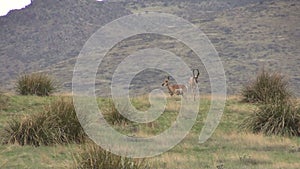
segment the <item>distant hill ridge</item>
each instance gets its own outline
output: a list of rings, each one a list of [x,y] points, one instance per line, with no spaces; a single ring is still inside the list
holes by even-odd
[[[99,28],[109,22],[122,16],[137,12],[150,12],[148,11],[170,13],[186,19],[201,29],[208,37],[218,52],[225,69],[228,94],[238,94],[242,85],[255,75],[262,66],[272,71],[279,71],[287,75],[290,79],[293,91],[300,96],[300,56],[299,45],[300,41],[299,0],[175,0],[110,0],[102,2],[87,0],[34,0],[31,5],[24,9],[10,12],[7,16],[0,17],[0,60],[0,87],[10,91],[13,87],[13,82],[20,73],[42,71],[54,75],[63,85],[62,91],[70,91],[71,87],[72,74],[77,55],[89,37]],[[96,83],[101,91],[109,91],[109,84],[115,64],[122,59],[119,55],[126,55],[133,51],[150,47],[159,47],[172,52],[179,56],[187,58],[193,64],[193,68],[197,67],[202,70],[200,81],[204,92],[209,92],[209,80],[202,64],[192,59],[193,53],[188,49],[167,39],[147,35],[133,38],[113,49],[103,64],[105,69],[100,70]],[[152,87],[158,87],[165,75],[160,72],[146,72],[142,75],[138,75],[134,82],[134,88],[144,92],[143,87],[147,84],[148,90]],[[105,89],[101,88],[106,85]]]
[[[3,88],[11,88],[11,80],[15,78],[19,73],[28,72],[40,71],[59,62],[76,57],[87,39],[98,29],[103,25],[119,17],[130,14],[130,12],[119,4],[115,3],[106,3],[84,0],[34,0],[31,4],[24,9],[12,11],[6,16],[0,17],[0,42],[0,83]]]

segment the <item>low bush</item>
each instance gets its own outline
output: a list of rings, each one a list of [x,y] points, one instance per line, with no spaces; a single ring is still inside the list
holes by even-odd
[[[64,98],[60,98],[53,102],[45,108],[44,112],[28,115],[20,119],[14,119],[9,121],[5,129],[3,136],[5,138],[4,143],[17,143],[21,145],[32,145],[36,146],[45,145],[59,144],[66,143],[80,143],[84,142],[86,137],[85,133],[80,124],[77,118],[73,103],[71,99]]]
[[[300,108],[298,108],[291,103],[287,103],[283,104],[282,103],[278,104],[266,104],[260,105],[256,111],[245,119],[241,125],[242,128],[252,131],[253,133],[257,133],[261,132],[267,135],[272,135],[295,136],[300,136]]]
[[[57,88],[53,79],[49,76],[45,74],[39,73],[34,73],[32,74],[24,74],[18,77],[16,84],[16,92],[21,95],[32,95],[43,96],[47,96],[54,92]]]
[[[242,92],[243,100],[247,102],[258,103],[265,103],[284,102],[288,102],[292,96],[291,92],[288,88],[288,82],[286,78],[284,76],[277,72],[271,73],[268,72],[263,69],[258,75],[255,80],[252,81],[243,87]]]
[[[83,151],[79,154],[75,156],[76,158],[76,168],[81,169],[150,169],[150,166],[148,165],[144,159],[132,159],[115,155],[110,152],[104,150],[100,147],[97,145],[93,143],[89,143],[84,146]]]

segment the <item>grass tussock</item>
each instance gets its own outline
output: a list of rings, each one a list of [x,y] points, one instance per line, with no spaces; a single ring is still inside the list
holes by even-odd
[[[57,90],[57,86],[55,85],[55,81],[49,76],[45,74],[39,73],[34,73],[32,74],[24,74],[18,77],[16,84],[16,92],[21,95],[31,95],[44,96],[48,96],[56,90]]]
[[[271,135],[294,136],[300,136],[300,109],[290,103],[281,103],[279,104],[266,104],[260,105],[256,111],[245,119],[242,124],[241,127],[251,131],[254,133],[259,133],[261,132],[267,135]]]
[[[0,91],[0,110],[2,110],[6,109],[8,101],[9,101],[9,97],[5,95]]]
[[[100,147],[97,145],[93,143],[89,143],[84,146],[83,150],[79,155],[75,156],[76,158],[75,157],[76,168],[81,169],[115,169],[119,168],[126,169],[150,169],[150,167],[148,163],[143,159],[132,159],[115,155],[110,152],[104,150]]]
[[[243,99],[245,102],[258,103],[265,103],[284,102],[288,102],[290,99],[292,95],[291,91],[288,88],[288,82],[286,78],[281,74],[277,72],[271,73],[263,69],[258,75],[255,80],[252,81],[243,87],[242,92]]]
[[[242,93],[245,102],[252,102],[259,103],[258,108],[243,121],[241,125],[242,128],[249,130],[254,133],[262,133],[268,135],[296,136],[300,136],[300,109],[296,105],[293,100],[293,96],[288,86],[288,82],[284,76],[276,72],[274,73],[270,73],[264,70],[260,73],[254,81],[244,87]]]
[[[129,120],[121,114],[120,114],[118,110],[114,104],[112,100],[109,100],[107,104],[108,105],[103,106],[102,110],[104,114],[106,119],[112,124],[114,125],[117,124],[124,124],[130,121],[131,120]],[[122,111],[128,111],[128,109],[127,105],[122,105],[121,110]]]
[[[4,143],[16,143],[22,145],[32,145],[36,146],[45,145],[59,144],[66,143],[79,143],[84,142],[86,136],[77,118],[73,103],[71,99],[63,98],[59,98],[58,100],[54,101],[48,106],[45,107],[44,111],[37,114],[28,115],[20,119],[14,119],[9,121],[7,126],[5,127],[3,137],[5,138]]]

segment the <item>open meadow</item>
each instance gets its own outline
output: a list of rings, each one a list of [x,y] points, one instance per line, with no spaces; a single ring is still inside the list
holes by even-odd
[[[7,15],[0,16],[0,35],[1,39],[0,52],[0,169],[46,168],[81,169],[257,169],[300,169],[300,52],[299,48],[300,26],[300,0],[144,0],[105,0],[101,1],[79,0],[66,1],[56,0],[31,0],[30,4],[22,9],[10,11]],[[131,150],[150,154],[158,149],[162,153],[172,140],[177,144],[166,152],[153,156],[140,159],[114,155],[111,151],[116,147],[126,151]],[[220,122],[210,138],[201,144],[200,133],[204,127],[213,129],[215,122]],[[111,147],[101,147],[97,145],[85,127],[97,133],[97,137],[109,142],[102,143]],[[126,96],[138,113],[131,110],[128,103],[122,104],[112,99],[126,100]],[[213,105],[225,100],[222,96],[226,98],[224,110],[219,107],[214,109]],[[95,102],[104,118],[90,107]],[[179,133],[192,126],[182,141],[175,142],[186,133]],[[113,144],[121,134],[128,136],[117,144]],[[151,139],[162,133],[163,139]],[[75,98],[84,102],[78,106]],[[140,119],[135,121],[130,118],[134,115]],[[122,133],[116,137],[111,131]],[[185,96],[192,97],[186,103]],[[90,100],[91,96],[95,96],[96,100]],[[146,149],[138,149],[136,145]],[[169,128],[175,129],[168,133]]]
[[[155,157],[145,159],[145,162],[152,168],[216,168],[220,169],[225,168],[251,168],[255,169],[259,168],[263,169],[286,168],[300,168],[300,137],[266,136],[262,134],[253,134],[246,132],[239,127],[247,115],[251,114],[257,107],[253,104],[243,103],[239,97],[232,97],[228,98],[222,119],[219,125],[210,139],[202,144],[198,144],[198,137],[210,105],[210,101],[209,97],[201,97],[201,103],[197,120],[192,129],[183,141],[167,152]],[[76,160],[86,143],[78,144],[74,143],[66,144],[56,144],[47,146],[43,145],[39,146],[25,145],[23,146],[16,144],[0,144],[0,168],[75,168],[79,161]],[[9,95],[7,104],[0,113],[0,130],[2,134],[9,121],[45,111],[45,106],[49,106],[53,102],[62,96],[51,96],[45,97]],[[114,126],[118,130],[129,135],[133,134],[146,137],[162,131],[174,121],[177,115],[178,107],[176,108],[179,97],[171,97],[163,115],[151,124],[141,125],[128,122],[115,123]],[[134,98],[133,104],[136,108],[142,110],[146,108],[149,104],[146,97]],[[103,108],[109,109],[109,100],[104,98],[98,98],[99,105]]]

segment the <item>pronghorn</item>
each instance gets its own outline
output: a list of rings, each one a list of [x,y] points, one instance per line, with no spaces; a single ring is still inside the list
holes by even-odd
[[[190,77],[189,82],[189,88],[193,94],[194,98],[195,101],[195,99],[196,91],[198,82],[198,78],[200,74],[198,69],[193,69],[193,75],[194,76]],[[196,70],[197,74],[195,72]]]
[[[167,77],[162,84],[162,86],[166,86],[168,88],[169,92],[169,93],[172,97],[174,94],[179,95],[183,95],[184,93],[187,89],[185,85],[180,85],[176,84],[172,85],[169,84],[170,76],[167,76]]]

